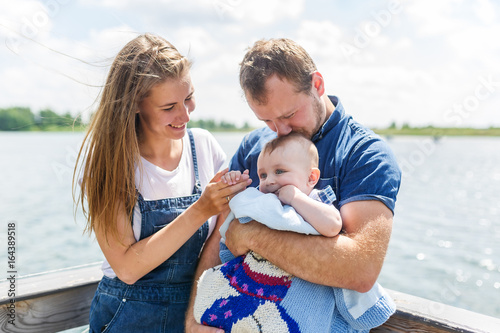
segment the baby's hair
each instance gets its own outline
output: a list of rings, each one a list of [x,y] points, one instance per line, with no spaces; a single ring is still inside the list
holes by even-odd
[[[276,149],[287,145],[292,142],[299,143],[307,154],[307,159],[312,162],[312,167],[317,168],[319,163],[319,158],[318,151],[316,147],[312,141],[302,134],[296,132],[292,132],[286,135],[277,137],[274,139],[266,143],[261,152],[261,154],[270,154]]]

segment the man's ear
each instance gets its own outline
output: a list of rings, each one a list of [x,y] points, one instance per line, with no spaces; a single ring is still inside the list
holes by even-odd
[[[312,73],[312,85],[315,91],[316,90],[317,92],[319,97],[321,97],[325,92],[324,80],[320,72],[316,71]]]
[[[311,168],[311,171],[309,177],[309,184],[313,187],[318,183],[320,176],[320,170],[317,168]]]

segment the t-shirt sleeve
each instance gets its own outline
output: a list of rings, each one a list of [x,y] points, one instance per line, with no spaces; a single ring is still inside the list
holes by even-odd
[[[199,161],[199,168],[203,167],[208,169],[213,173],[209,179],[211,179],[215,173],[223,169],[227,161],[227,157],[224,151],[218,142],[215,138],[209,131],[202,129],[196,128],[191,129],[195,135],[195,139],[197,150],[197,155],[200,157],[201,161]],[[199,172],[203,172],[202,170]]]
[[[339,207],[352,201],[371,200],[378,200],[382,202],[394,213],[396,198],[400,186],[401,178],[401,171],[395,157],[387,143],[379,138],[367,137],[362,142],[358,142],[355,148],[351,151],[349,156],[342,167],[344,175],[340,177],[340,190],[341,188]]]
[[[212,135],[210,135],[212,142],[213,151],[214,167],[215,172],[217,172],[223,169],[224,169],[225,165],[226,165],[227,157],[225,153],[220,145]]]

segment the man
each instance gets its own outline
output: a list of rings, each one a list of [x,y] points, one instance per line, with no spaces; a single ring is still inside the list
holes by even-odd
[[[394,156],[387,144],[370,130],[357,123],[345,112],[337,96],[326,96],[324,81],[311,58],[301,46],[287,39],[258,40],[245,56],[240,66],[240,82],[248,103],[258,119],[266,122],[267,128],[255,130],[244,138],[238,150],[231,160],[230,169],[243,171],[248,168],[254,185],[258,184],[257,159],[264,144],[273,138],[293,131],[302,133],[313,140],[319,152],[321,178],[316,187],[323,188],[329,184],[334,190],[337,200],[335,204],[340,211],[344,231],[334,238],[311,236],[291,232],[272,230],[257,222],[243,224],[233,221],[226,232],[226,245],[236,257],[252,250],[289,273],[313,283],[365,292],[370,290],[378,278],[389,242],[396,198],[400,185],[401,173]]]

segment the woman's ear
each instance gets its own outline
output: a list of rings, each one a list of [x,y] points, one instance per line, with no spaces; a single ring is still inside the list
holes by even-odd
[[[317,168],[311,168],[311,169],[309,177],[309,184],[313,187],[318,183],[320,176],[320,170]]]

